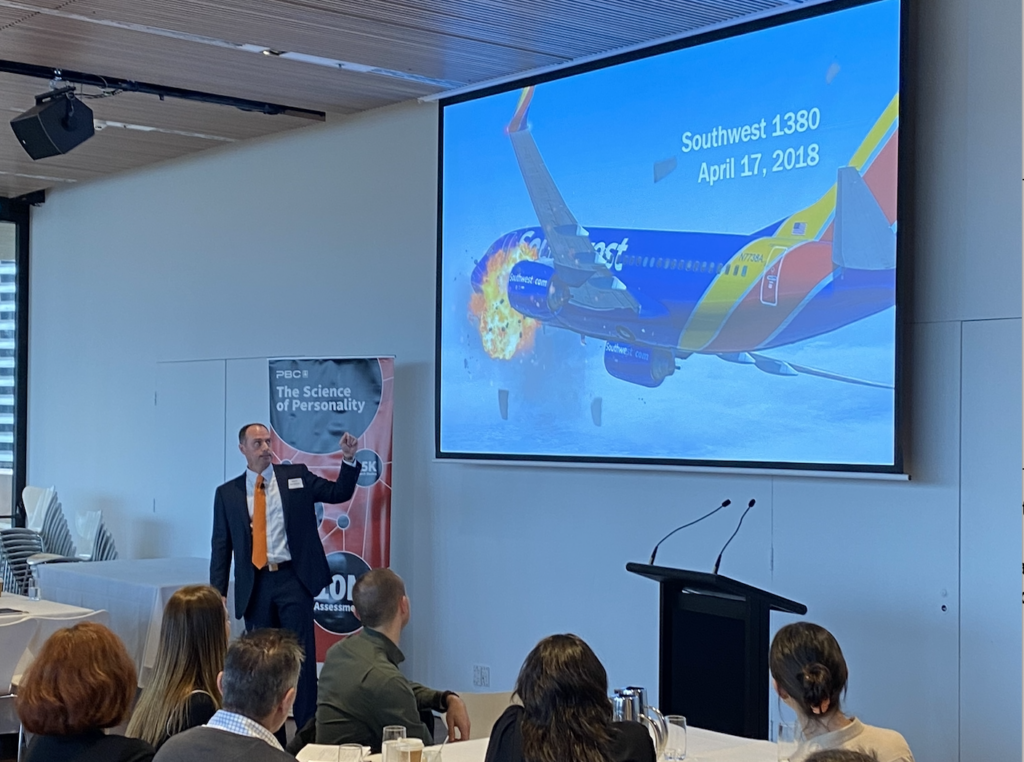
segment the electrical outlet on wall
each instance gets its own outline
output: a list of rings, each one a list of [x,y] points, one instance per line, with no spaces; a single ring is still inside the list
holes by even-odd
[[[490,671],[489,666],[483,665],[473,665],[473,686],[485,688],[490,686]]]

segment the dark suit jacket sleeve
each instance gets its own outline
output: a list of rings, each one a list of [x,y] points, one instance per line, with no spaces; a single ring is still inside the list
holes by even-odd
[[[227,596],[230,573],[230,567],[232,555],[232,546],[222,488],[218,488],[215,494],[214,509],[214,517],[211,548],[210,575],[210,584],[220,592],[222,596]]]
[[[303,480],[314,501],[330,504],[336,504],[348,501],[354,493],[362,464],[357,462],[355,466],[342,463],[337,479],[333,482],[316,475],[306,469],[303,474]]]

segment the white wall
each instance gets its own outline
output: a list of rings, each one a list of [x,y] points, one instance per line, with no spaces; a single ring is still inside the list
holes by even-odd
[[[758,500],[722,571],[807,603],[810,617],[833,630],[847,653],[852,675],[847,705],[866,721],[898,727],[922,761],[1009,760],[1021,749],[1020,623],[1016,607],[1017,508],[1021,456],[1020,147],[1020,4],[1013,0],[972,3],[937,0],[921,6],[917,133],[901,143],[917,155],[916,240],[907,364],[910,483],[470,465],[432,462],[436,111],[432,106],[402,105],[327,126],[55,193],[34,213],[32,247],[29,481],[56,486],[71,509],[104,509],[125,556],[194,553],[205,549],[208,496],[223,473],[242,469],[222,437],[261,403],[257,393],[238,401],[216,391],[263,374],[260,358],[277,355],[396,354],[393,560],[409,583],[415,614],[405,647],[413,675],[437,686],[470,689],[472,664],[490,665],[492,689],[510,689],[522,657],[540,636],[573,630],[590,640],[607,665],[612,683],[657,685],[656,585],[624,573],[625,562],[644,559],[663,531],[726,497]],[[666,563],[707,569],[735,517],[722,517],[668,543],[658,557]]]

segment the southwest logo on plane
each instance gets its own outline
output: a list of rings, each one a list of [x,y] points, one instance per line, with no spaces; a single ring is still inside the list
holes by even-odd
[[[572,214],[544,163],[526,119],[534,90],[526,87],[506,130],[540,225],[512,231],[493,243],[473,272],[474,299],[488,298],[507,306],[523,324],[516,340],[532,342],[534,321],[605,341],[604,366],[614,378],[652,388],[679,369],[677,362],[697,353],[715,355],[726,361],[751,365],[762,372],[790,376],[804,374],[886,389],[893,386],[775,359],[763,352],[826,334],[892,307],[895,302],[898,95],[893,98],[845,167],[838,168],[835,183],[814,203],[749,235],[583,227]],[[509,315],[491,319],[488,329],[507,334],[511,330]],[[504,270],[500,294],[495,292],[493,277],[499,263]]]

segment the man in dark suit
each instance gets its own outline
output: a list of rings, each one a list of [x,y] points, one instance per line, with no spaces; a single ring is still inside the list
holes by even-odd
[[[302,464],[272,465],[271,436],[267,427],[259,423],[244,425],[239,433],[239,448],[247,462],[247,472],[217,488],[215,495],[210,577],[211,583],[226,599],[232,554],[235,562],[235,615],[245,617],[246,630],[278,626],[293,631],[305,652],[293,712],[298,727],[302,727],[315,713],[317,688],[313,609],[314,598],[332,579],[319,536],[314,503],[336,504],[349,500],[354,492],[361,465],[354,462],[358,439],[346,432],[339,441],[344,460],[335,483],[314,475]]]

